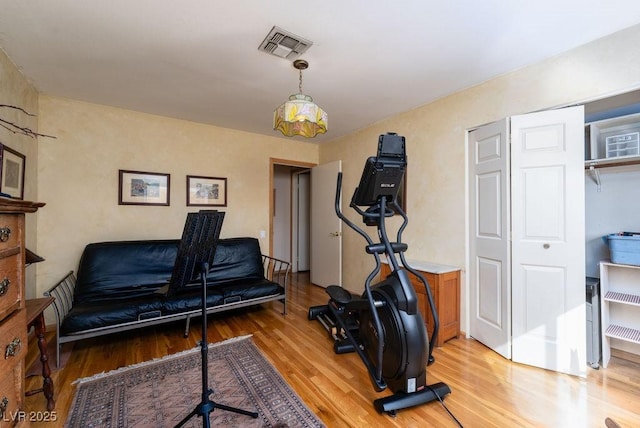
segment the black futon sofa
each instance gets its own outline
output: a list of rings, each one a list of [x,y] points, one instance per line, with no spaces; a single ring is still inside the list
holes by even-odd
[[[53,305],[57,322],[57,364],[61,345],[66,343],[88,338],[179,320],[186,319],[185,334],[187,337],[191,318],[202,314],[202,293],[201,282],[196,281],[195,285],[170,294],[163,293],[172,275],[180,240],[145,240],[92,243],[86,246],[80,259],[77,276],[71,271],[59,282],[43,294],[55,297]],[[207,314],[274,301],[283,302],[283,314],[286,314],[286,294],[290,266],[288,262],[261,254],[258,240],[254,238],[219,239],[213,261],[207,279]]]

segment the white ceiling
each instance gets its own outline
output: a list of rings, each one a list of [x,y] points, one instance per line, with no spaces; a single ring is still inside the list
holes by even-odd
[[[640,0],[446,0],[326,0],[322,1],[250,0],[110,0],[106,1],[58,0],[0,0],[0,46],[39,91],[48,94],[273,136],[282,136],[272,129],[272,110],[298,90],[298,73],[287,60],[260,52],[257,48],[274,24],[314,43],[303,56],[311,65],[304,73],[304,91],[329,114],[329,133],[307,141],[321,142],[341,136],[398,113],[560,53],[640,22]]]

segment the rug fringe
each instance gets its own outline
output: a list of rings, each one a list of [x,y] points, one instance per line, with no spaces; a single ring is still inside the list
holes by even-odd
[[[199,345],[194,348],[161,357],[155,358],[151,360],[126,366],[106,372],[102,372],[91,376],[77,379],[72,382],[72,385],[81,384],[97,380],[111,375],[125,372],[142,366],[161,361],[166,361],[200,351],[200,347]],[[249,335],[240,336],[209,344],[207,348],[213,348],[217,346],[223,345],[252,338],[253,334],[247,334]]]

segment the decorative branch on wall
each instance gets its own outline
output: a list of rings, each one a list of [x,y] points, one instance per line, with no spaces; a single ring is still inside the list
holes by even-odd
[[[27,127],[20,126],[14,123],[4,119],[0,117],[0,126],[15,134],[19,134],[28,136],[32,138],[40,137],[55,138],[55,136],[48,135],[39,133],[34,131]],[[0,108],[4,108],[13,109],[23,113],[29,116],[36,116],[28,112],[22,108],[15,106],[10,105],[0,104]]]

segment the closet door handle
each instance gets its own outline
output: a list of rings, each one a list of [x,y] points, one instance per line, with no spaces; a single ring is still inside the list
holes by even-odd
[[[550,244],[548,243],[544,243],[543,246],[544,249],[548,249],[550,248]]]

